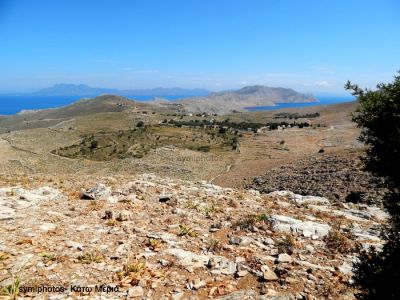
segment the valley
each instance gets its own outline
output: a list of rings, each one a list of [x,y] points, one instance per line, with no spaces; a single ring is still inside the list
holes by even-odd
[[[67,174],[71,173],[86,174],[105,174],[116,172],[131,174],[139,174],[147,170],[175,178],[199,180],[212,180],[213,183],[228,187],[242,187],[254,177],[268,170],[309,156],[322,155],[321,148],[325,153],[336,152],[345,152],[351,149],[363,149],[357,140],[359,132],[350,119],[350,113],[357,105],[353,102],[334,105],[260,112],[245,112],[222,115],[203,113],[193,114],[180,112],[172,107],[154,104],[135,102],[119,96],[102,96],[91,100],[84,100],[63,108],[46,110],[7,117],[0,117],[1,138],[4,149],[0,162],[1,168],[9,173],[29,172],[33,175],[51,173]]]
[[[105,299],[121,298],[140,299],[145,295],[151,299],[203,299],[207,297],[224,300],[253,298],[268,299],[350,299],[355,291],[350,285],[352,260],[359,247],[382,246],[377,228],[387,220],[379,199],[385,191],[355,163],[365,150],[358,141],[359,129],[352,124],[350,115],[357,107],[357,102],[291,109],[223,114],[182,112],[182,106],[137,102],[118,96],[111,95],[80,101],[69,106],[0,118],[0,236],[4,242],[0,249],[0,283],[4,286],[13,285],[14,275],[23,280],[22,293],[28,298],[34,296],[28,286],[43,285],[65,287],[58,297],[77,296],[85,300],[99,294],[98,286],[104,285],[112,291]],[[93,239],[84,238],[89,232]]]

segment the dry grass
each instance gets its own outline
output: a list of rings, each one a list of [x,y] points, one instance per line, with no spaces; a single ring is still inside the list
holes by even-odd
[[[105,224],[106,225],[112,227],[117,226],[121,224],[121,222],[115,219],[110,219],[106,221]]]
[[[8,260],[6,259],[10,258],[10,254],[3,252],[0,251],[0,262],[3,261]]]
[[[354,250],[356,246],[354,242],[345,234],[340,231],[340,226],[335,226],[337,227],[333,227],[329,232],[328,235],[324,237],[324,241],[327,247],[331,252],[336,253],[348,253],[354,251]]]
[[[94,200],[88,201],[89,203],[87,205],[87,211],[91,212],[92,211],[98,211],[104,209],[107,203],[106,201]]]
[[[16,277],[13,282],[13,283],[3,288],[2,293],[4,296],[9,297],[6,299],[10,300],[14,300],[18,299],[19,291],[19,289],[21,282],[19,277]]]
[[[296,246],[296,240],[293,236],[292,234],[285,234],[279,239],[278,240],[276,244],[279,253],[285,253],[292,254],[294,249]]]
[[[206,243],[207,251],[210,252],[218,253],[219,252],[222,250],[222,243],[217,239],[211,238],[206,241]]]
[[[16,243],[16,245],[24,245],[28,244],[33,245],[33,240],[31,239],[20,239],[22,240],[18,240]]]
[[[265,213],[263,213],[258,215],[256,214],[249,214],[245,216],[233,223],[232,227],[234,228],[238,228],[241,230],[253,230],[256,226],[257,225],[261,223],[269,225],[271,223],[269,215]]]
[[[51,261],[55,261],[57,259],[55,254],[53,253],[40,253],[39,256],[41,256],[43,259],[44,263],[47,263]]]
[[[160,249],[162,245],[162,241],[158,239],[149,238],[145,243],[145,246],[149,247],[152,251],[158,252]]]
[[[80,263],[84,264],[99,263],[103,261],[104,257],[102,254],[97,251],[92,251],[94,252],[87,252],[77,257],[77,259]]]
[[[258,220],[257,221],[257,216],[253,214],[250,214],[236,221],[232,226],[234,228],[238,228],[241,230],[252,230],[256,224]]]
[[[127,276],[133,273],[136,274],[141,272],[145,270],[146,266],[146,261],[144,260],[137,260],[131,261],[129,257],[128,258],[123,268],[124,275]]]
[[[198,235],[198,234],[195,230],[190,227],[180,223],[179,228],[178,236],[184,236],[197,237]]]

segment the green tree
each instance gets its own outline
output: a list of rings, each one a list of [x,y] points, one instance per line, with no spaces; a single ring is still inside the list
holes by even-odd
[[[390,216],[388,224],[383,228],[382,235],[385,242],[383,248],[379,251],[373,248],[360,253],[359,260],[354,267],[354,284],[362,291],[357,295],[357,299],[400,299],[400,193],[399,188],[400,184],[400,173],[398,168],[400,161],[400,72],[391,83],[379,84],[376,90],[362,89],[348,81],[344,88],[352,91],[353,95],[357,96],[360,106],[353,115],[353,119],[361,129],[360,140],[367,145],[367,156],[364,161],[366,169],[376,175],[384,178],[389,191],[384,198],[384,205]]]

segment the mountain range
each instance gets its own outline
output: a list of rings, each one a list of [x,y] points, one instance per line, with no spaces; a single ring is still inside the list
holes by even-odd
[[[51,87],[45,88],[33,93],[34,95],[43,96],[96,96],[104,94],[110,94],[124,96],[131,96],[136,95],[154,97],[154,96],[161,97],[173,96],[177,97],[200,96],[205,96],[210,93],[208,90],[196,88],[197,89],[186,89],[177,87],[169,88],[163,88],[161,87],[149,89],[132,89],[124,90],[109,88],[97,88],[82,84],[77,85],[75,84],[57,84]]]

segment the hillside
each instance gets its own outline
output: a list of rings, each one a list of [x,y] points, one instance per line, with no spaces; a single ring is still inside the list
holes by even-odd
[[[256,192],[223,188],[203,182],[185,182],[145,174],[138,177],[79,178],[75,176],[61,182],[55,178],[51,181],[37,179],[32,186],[22,177],[12,179],[13,185],[3,177],[0,192],[0,237],[2,241],[0,248],[1,265],[0,281],[3,286],[13,283],[17,275],[21,279],[21,287],[33,286],[38,282],[46,286],[63,286],[66,291],[55,293],[60,297],[77,296],[81,299],[92,299],[101,295],[94,287],[102,284],[110,289],[108,295],[103,294],[104,299],[140,299],[144,297],[155,299],[204,299],[208,297],[221,300],[236,299],[353,299],[354,290],[348,285],[351,280],[351,267],[359,247],[381,246],[378,228],[386,219],[386,214],[378,207],[356,204],[336,205],[329,199],[311,196],[302,196],[283,191],[263,195]],[[83,293],[73,290],[71,286],[93,287]],[[22,289],[19,295],[27,297],[35,293]]]
[[[213,93],[205,97],[199,97],[177,101],[177,103],[182,104],[187,112],[203,112],[225,114],[237,111],[245,111],[246,107],[263,106],[273,106],[277,103],[290,103],[313,102],[319,101],[311,95],[307,95],[299,93],[291,89],[281,88],[276,88],[257,85],[255,86],[248,86],[236,91]]]
[[[359,131],[350,120],[350,112],[357,107],[357,103],[350,103],[326,106],[258,112],[248,112],[217,116],[203,115],[181,115],[174,106],[153,105],[146,103],[135,102],[119,96],[104,96],[93,99],[84,100],[63,108],[53,109],[0,118],[0,169],[8,173],[30,172],[35,173],[99,173],[104,174],[117,172],[125,174],[135,174],[150,170],[155,173],[189,180],[196,179],[208,180],[219,185],[229,187],[242,187],[250,183],[253,177],[263,174],[270,169],[318,154],[319,149],[324,148],[326,152],[347,152],[352,149],[362,149],[362,145],[357,141]],[[281,124],[307,123],[312,125],[304,128],[288,128],[284,130],[255,130],[270,123]],[[289,116],[296,114],[301,118],[295,119],[275,117],[282,114]],[[143,127],[136,127],[142,121]],[[257,126],[249,131],[248,127]]]
[[[361,170],[358,158],[364,147],[356,140],[360,132],[350,120],[350,112],[357,108],[357,102],[326,106],[217,115],[181,113],[182,105],[167,105],[160,99],[152,103],[140,103],[118,96],[105,95],[97,98],[81,100],[69,106],[0,118],[0,241],[0,286],[10,286],[19,278],[21,282],[20,296],[30,297],[35,295],[24,287],[38,285],[66,287],[64,292],[48,294],[61,299],[66,298],[92,299],[100,296],[104,299],[221,299],[353,299],[355,290],[351,286],[351,266],[360,248],[372,245],[380,248],[379,226],[385,224],[387,215],[380,209],[378,183]],[[108,294],[94,290],[102,284],[109,290]],[[70,285],[88,288],[83,292],[73,290]],[[245,97],[258,91],[244,90]],[[353,197],[362,192],[361,199]]]
[[[124,110],[139,108],[144,109],[152,107],[148,104],[134,101],[120,96],[110,95],[105,95],[90,99],[84,99],[76,102],[70,105],[58,108],[32,111],[23,111],[18,114],[10,116],[0,116],[0,132],[15,130],[39,128],[55,125],[63,121],[72,119],[78,117],[90,116],[101,113],[116,113],[126,111]]]

